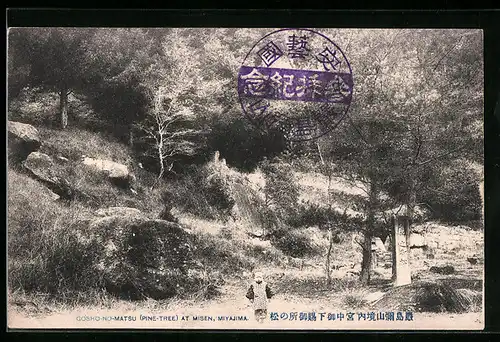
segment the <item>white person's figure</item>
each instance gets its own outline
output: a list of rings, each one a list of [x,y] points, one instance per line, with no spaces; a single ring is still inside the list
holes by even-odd
[[[254,281],[250,286],[247,292],[246,297],[252,302],[255,313],[255,318],[259,323],[263,323],[267,315],[267,311],[268,303],[271,298],[273,294],[269,286],[263,279],[263,274],[260,272],[255,272],[254,277]]]

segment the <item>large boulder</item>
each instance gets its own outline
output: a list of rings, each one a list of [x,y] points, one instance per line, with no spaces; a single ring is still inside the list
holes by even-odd
[[[8,157],[10,162],[20,162],[26,159],[26,158],[30,153],[39,150],[41,143],[38,130],[31,125],[12,121],[8,121]]]
[[[99,172],[106,174],[112,182],[116,185],[124,188],[128,188],[132,187],[135,181],[135,176],[130,171],[126,165],[112,161],[108,160],[100,159],[96,159],[84,156],[83,155],[82,163],[87,166]]]
[[[55,171],[53,158],[41,152],[31,152],[23,163],[24,167],[31,173],[33,177],[47,186],[52,191],[63,199],[73,199],[75,196],[75,190],[72,188],[67,180]]]
[[[147,297],[157,299],[169,298],[179,293],[186,286],[190,286],[190,281],[198,281],[187,275],[193,258],[192,253],[193,247],[190,234],[174,223],[156,219],[150,219],[130,209],[112,209],[108,208],[107,213],[114,211],[115,214],[96,218],[90,223],[89,228],[97,244],[104,247],[103,253],[97,266],[103,277],[106,289],[110,293],[131,299],[139,299]],[[127,211],[129,215],[122,215]]]

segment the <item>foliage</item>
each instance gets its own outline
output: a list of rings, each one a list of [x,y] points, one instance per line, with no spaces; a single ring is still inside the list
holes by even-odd
[[[188,276],[188,271],[192,262],[192,246],[189,234],[174,223],[137,217],[112,216],[92,221],[89,229],[91,230],[89,238],[101,246],[103,253],[96,266],[102,274],[107,291],[115,295],[124,296],[131,299],[137,299],[147,297],[158,299],[171,297],[177,293],[177,285],[182,283]]]
[[[254,126],[245,118],[234,115],[234,119],[214,122],[209,137],[208,146],[210,155],[215,151],[219,151],[226,159],[228,164],[237,168],[242,171],[252,171],[256,169],[259,164],[265,158],[272,159],[282,153],[285,149],[284,141],[278,132],[265,132],[258,129]]]
[[[49,128],[41,129],[43,152],[69,158],[68,177],[77,188],[90,195],[96,206],[127,205],[156,213],[162,205],[158,190],[152,190],[151,175],[144,175],[135,195],[121,192],[99,177],[75,164],[83,154],[133,165],[133,160],[147,155],[161,177],[163,168],[182,173],[179,178],[169,181],[164,199],[184,210],[206,218],[227,220],[235,204],[233,181],[204,168],[191,173],[193,160],[204,163],[215,149],[220,151],[230,164],[248,172],[259,166],[265,176],[266,209],[257,209],[267,219],[266,228],[274,231],[273,244],[293,255],[306,255],[314,250],[307,237],[296,228],[315,225],[325,228],[357,229],[369,236],[377,232],[376,215],[402,204],[428,204],[435,218],[454,222],[478,218],[480,211],[476,177],[466,165],[471,161],[483,163],[483,66],[481,33],[476,30],[321,30],[340,46],[349,58],[355,79],[354,94],[348,117],[332,132],[315,143],[297,144],[291,159],[298,157],[328,177],[339,177],[362,191],[363,195],[346,196],[330,193],[326,206],[298,205],[299,188],[291,170],[297,170],[299,163],[283,159],[284,142],[280,134],[256,130],[242,115],[236,89],[237,71],[247,52],[270,29],[242,29],[230,28],[208,29],[90,28],[16,28],[9,31],[8,62],[9,118],[46,126],[57,109],[56,101],[67,101],[68,114],[75,113],[75,127],[61,133]],[[9,284],[54,292],[78,288],[77,282],[101,284],[101,278],[90,269],[95,252],[90,246],[87,251],[70,228],[80,228],[71,218],[80,208],[65,208],[44,195],[39,185],[9,170],[9,257]],[[216,248],[214,265],[223,258],[229,270],[230,263],[249,267],[230,250],[226,256],[222,251],[233,247],[207,240],[202,254],[208,258],[211,248]],[[111,132],[120,137],[127,135],[134,148],[130,150],[105,134],[91,134],[82,127]],[[349,218],[345,225],[334,208],[341,206],[361,212],[363,217]],[[193,288],[202,284],[197,275],[191,279]],[[51,276],[61,284],[49,289]],[[204,286],[214,283],[210,271]],[[71,261],[70,245],[78,246]],[[13,187],[10,178],[23,187]]]
[[[312,203],[301,203],[298,208],[295,215],[290,217],[287,222],[291,226],[296,228],[303,227],[317,226],[321,229],[327,229],[333,226],[337,229],[342,230],[355,230],[363,225],[363,219],[356,216],[350,216],[344,213],[342,213],[337,209]]]
[[[9,256],[8,283],[11,289],[22,289],[28,291],[49,293],[54,296],[69,297],[81,292],[99,289],[102,285],[102,276],[94,267],[100,254],[100,246],[86,243],[81,239],[79,233],[86,224],[85,217],[86,211],[79,206],[65,207],[46,196],[41,185],[23,175],[11,170],[9,174],[8,216],[9,222],[8,246]],[[23,188],[14,185],[23,182]]]
[[[91,43],[92,38],[97,30],[93,28],[14,28],[9,31],[9,56],[11,60],[11,74],[22,79],[12,80],[13,85],[10,90],[15,94],[19,94],[20,90],[27,86],[40,87],[50,91],[56,91],[59,95],[59,124],[64,129],[68,123],[68,97],[73,91],[91,88],[95,84],[100,81],[99,72],[100,66],[97,59],[93,58],[92,52],[94,47]]]
[[[459,30],[443,31],[404,30],[392,31],[381,30],[376,32],[357,32],[349,37],[349,45],[359,46],[358,50],[352,52],[351,64],[357,75],[355,86],[357,96],[353,100],[350,109],[350,116],[336,130],[319,141],[318,147],[323,151],[327,174],[343,177],[352,185],[362,188],[366,195],[358,204],[365,217],[365,241],[369,242],[375,230],[375,215],[405,203],[411,217],[418,198],[418,194],[429,180],[436,178],[440,170],[459,156],[476,160],[482,157],[482,148],[478,139],[481,135],[476,124],[482,120],[482,81],[483,77],[481,57],[482,41],[477,32]],[[364,249],[361,277],[366,284],[369,279],[370,252],[367,243]]]
[[[284,218],[295,211],[299,195],[299,188],[293,175],[290,171],[290,166],[285,163],[281,163],[279,159],[271,161],[266,159],[258,165],[259,166],[264,175],[265,180],[266,182],[263,191],[267,206],[271,208],[280,218]]]
[[[240,247],[235,241],[231,241],[206,233],[195,233],[194,242],[196,246],[196,250],[194,252],[194,258],[199,261],[202,265],[208,269],[217,270],[223,274],[234,273],[244,269],[252,268],[251,262],[245,258],[241,251]]]
[[[205,98],[199,96],[199,90],[195,88],[198,84],[197,79],[201,76],[197,73],[198,61],[194,56],[195,52],[190,48],[186,39],[178,29],[173,29],[162,44],[163,52],[150,68],[155,72],[149,74],[149,79],[142,79],[141,83],[148,101],[145,119],[136,125],[144,134],[142,138],[152,146],[148,151],[158,160],[160,166],[159,179],[163,176],[165,168],[178,156],[195,154],[196,144],[189,139],[200,132],[192,128],[192,122],[197,104]]]
[[[27,76],[23,79],[26,83],[36,86],[40,86],[59,91],[63,87],[69,90],[82,87],[92,81],[95,68],[91,54],[92,50],[90,42],[96,31],[95,29],[69,28],[14,28],[9,31],[9,58],[12,70],[11,79],[15,85],[18,74],[14,71],[21,69],[26,71]]]
[[[292,229],[288,227],[281,227],[272,233],[271,241],[272,245],[273,245],[284,253],[290,256],[300,258],[307,256],[312,256],[319,252],[318,247],[314,245],[310,238],[304,233],[300,231]]]
[[[428,187],[421,195],[422,200],[431,208],[432,218],[455,223],[469,221],[480,220],[482,207],[478,186],[479,180],[474,174],[472,170],[465,165],[463,161],[460,163],[455,163],[453,167],[444,168],[438,176],[436,180],[436,187],[432,188]]]
[[[184,176],[169,185],[164,196],[171,198],[173,203],[179,208],[195,215],[210,219],[218,219],[227,220],[235,203],[230,186],[230,180],[223,174],[214,171],[207,167],[204,168]]]

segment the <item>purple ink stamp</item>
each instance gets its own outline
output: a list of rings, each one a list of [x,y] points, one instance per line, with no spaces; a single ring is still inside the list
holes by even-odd
[[[238,80],[238,94],[243,111],[252,123],[259,127],[276,128],[282,131],[290,141],[301,141],[315,139],[329,132],[340,123],[347,113],[352,99],[353,87],[352,71],[349,62],[340,48],[325,35],[310,29],[280,29],[265,36],[255,44],[245,58],[239,71]]]

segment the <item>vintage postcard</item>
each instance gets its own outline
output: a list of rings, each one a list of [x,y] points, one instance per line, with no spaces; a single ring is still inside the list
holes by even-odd
[[[96,329],[323,330],[480,330],[484,329],[483,124],[483,30],[474,29],[197,28],[105,28],[15,27],[8,30],[8,324],[9,329],[88,328]]]

